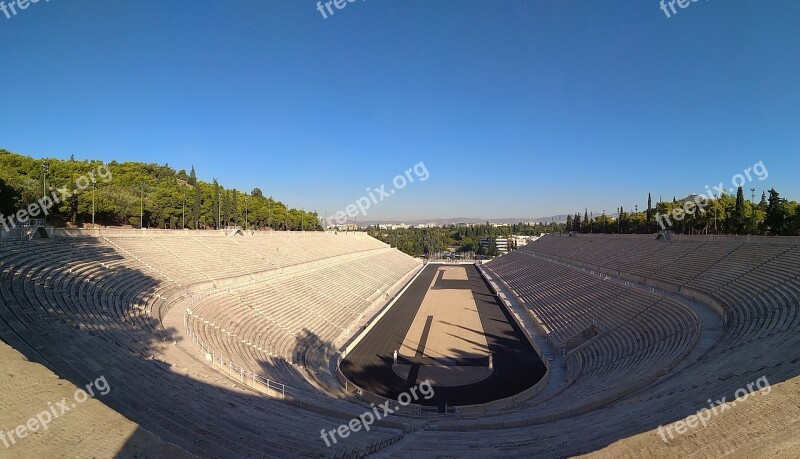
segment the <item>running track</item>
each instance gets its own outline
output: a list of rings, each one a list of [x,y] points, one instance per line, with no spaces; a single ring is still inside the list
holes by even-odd
[[[508,312],[491,292],[488,286],[474,265],[460,265],[466,267],[469,281],[446,281],[438,278],[435,288],[454,288],[449,283],[468,283],[476,300],[478,311],[494,362],[494,373],[488,378],[472,385],[456,387],[434,387],[435,396],[430,400],[419,399],[418,403],[430,406],[474,405],[513,396],[532,386],[544,376],[547,369]],[[369,333],[341,363],[341,370],[349,379],[363,389],[394,400],[413,385],[396,375],[392,369],[394,350],[399,349],[417,313],[437,270],[440,265],[432,264],[426,267],[420,275]]]

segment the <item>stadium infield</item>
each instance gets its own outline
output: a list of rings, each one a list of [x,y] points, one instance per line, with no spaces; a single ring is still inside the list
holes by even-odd
[[[444,407],[481,404],[513,396],[532,386],[544,376],[546,368],[515,322],[493,294],[474,265],[451,265],[429,264],[377,324],[341,363],[341,370],[351,381],[367,391],[389,398],[394,398],[426,379],[433,385],[435,396],[429,400],[419,400],[423,405]],[[399,350],[398,365],[394,365],[394,350]],[[493,360],[493,369],[489,370],[489,352]]]

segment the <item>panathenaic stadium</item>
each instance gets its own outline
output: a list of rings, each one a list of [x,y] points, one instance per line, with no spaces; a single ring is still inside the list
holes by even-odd
[[[0,332],[2,457],[82,456],[87,457],[560,457],[587,454],[594,457],[737,456],[797,457],[800,405],[797,398],[800,367],[800,238],[675,236],[667,240],[648,235],[549,235],[486,263],[424,263],[362,233],[284,232],[194,232],[120,229],[56,230],[46,239],[6,238],[0,242]]]

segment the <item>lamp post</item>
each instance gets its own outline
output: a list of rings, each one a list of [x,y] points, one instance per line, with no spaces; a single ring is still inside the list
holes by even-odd
[[[140,212],[140,229],[143,229],[143,208],[144,188],[144,183],[142,183],[141,186],[141,191]]]
[[[49,170],[49,160],[45,159],[44,158],[42,165],[42,171],[43,169],[42,181],[43,187],[42,191],[43,197],[43,201],[41,202],[45,202],[44,199],[46,195],[46,180],[47,174]],[[45,225],[46,227],[46,222],[47,214],[46,212],[44,216]]]
[[[245,194],[244,198],[246,215],[245,230],[248,230],[248,198]]]
[[[182,229],[185,229],[185,216],[186,196],[186,187],[184,187],[183,194],[182,216]]]
[[[93,176],[92,179],[93,184],[92,195],[92,226],[94,229],[95,223],[95,213],[96,209],[95,202],[96,180]]]

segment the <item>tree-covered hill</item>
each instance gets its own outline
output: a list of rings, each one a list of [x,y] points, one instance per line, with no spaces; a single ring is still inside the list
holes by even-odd
[[[36,159],[0,149],[0,214],[10,215],[29,206],[42,198],[45,177],[48,190],[66,187],[72,191],[88,184],[86,189],[53,206],[47,219],[49,224],[56,226],[71,226],[91,223],[93,185],[95,200],[95,222],[99,225],[140,227],[140,213],[145,227],[158,228],[183,228],[196,229],[210,229],[238,226],[259,229],[272,228],[278,230],[321,230],[317,213],[288,208],[281,202],[266,196],[257,188],[248,193],[226,188],[214,179],[210,183],[198,179],[193,166],[188,174],[184,169],[177,171],[168,165],[148,164],[136,162],[112,162],[105,164],[99,161],[70,159],[62,160],[52,158]]]

